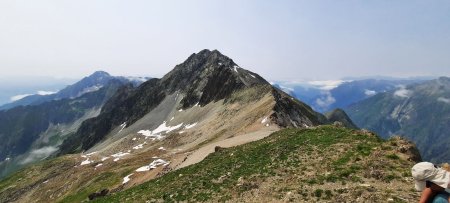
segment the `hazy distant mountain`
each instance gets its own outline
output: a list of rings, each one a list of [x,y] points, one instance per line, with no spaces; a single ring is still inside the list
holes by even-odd
[[[75,132],[84,120],[97,116],[104,103],[115,93],[117,89],[128,83],[117,79],[111,79],[96,91],[87,91],[78,97],[54,100],[48,101],[33,105],[27,106],[19,106],[6,110],[0,111],[0,177],[26,165],[42,159],[57,151],[59,146],[67,136]],[[60,95],[66,94],[71,95],[69,91],[63,91]],[[69,90],[75,88],[66,88]]]
[[[80,96],[86,93],[96,91],[98,90],[114,79],[120,80],[124,82],[132,82],[135,86],[139,85],[144,82],[150,78],[136,77],[112,76],[107,73],[103,71],[97,71],[91,75],[82,79],[76,83],[68,86],[58,92],[42,94],[38,94],[30,95],[16,101],[0,106],[0,110],[9,109],[17,106],[36,105],[40,104],[47,101],[58,100],[68,98],[75,98]]]
[[[73,79],[58,79],[50,77],[38,77],[40,76],[33,77],[29,76],[19,77],[0,77],[0,106],[14,101],[29,95],[34,94],[41,94],[53,92],[56,92],[73,83],[77,81]]]
[[[377,132],[382,136],[386,138],[392,135],[402,135],[415,142],[425,160],[436,162],[450,162],[450,139],[449,135],[450,129],[450,78],[446,77],[441,78],[417,84],[412,84],[404,87],[379,94],[350,106],[345,110],[353,121],[360,127],[369,129]]]
[[[344,108],[352,104],[380,93],[395,89],[405,85],[406,85],[422,81],[418,79],[410,79],[406,80],[402,79],[391,80],[369,79],[363,79],[365,80],[345,81],[337,83],[336,87],[330,86],[325,88],[322,86],[316,86],[306,83],[301,83],[288,85],[282,83],[282,85],[275,83],[278,86],[284,91],[293,96],[303,101],[312,107],[317,111],[322,112],[327,112],[337,108]]]

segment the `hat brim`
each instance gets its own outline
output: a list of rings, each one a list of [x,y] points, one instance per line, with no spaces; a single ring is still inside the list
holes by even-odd
[[[425,181],[421,181],[415,180],[415,187],[416,191],[422,191],[424,190],[426,186],[426,182]]]

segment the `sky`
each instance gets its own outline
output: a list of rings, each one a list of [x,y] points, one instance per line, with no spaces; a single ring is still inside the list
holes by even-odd
[[[88,75],[97,70],[103,70],[116,75],[161,77],[176,65],[183,62],[190,54],[206,49],[216,49],[231,58],[242,67],[257,73],[269,80],[330,80],[349,77],[384,76],[400,77],[423,76],[450,76],[450,0],[421,1],[407,0],[328,1],[324,0],[293,1],[235,0],[220,1],[210,0],[177,1],[117,0],[27,0],[1,0],[0,5],[0,78],[47,76],[62,78],[78,78]]]

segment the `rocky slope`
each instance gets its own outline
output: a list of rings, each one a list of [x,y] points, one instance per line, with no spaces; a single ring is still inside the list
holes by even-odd
[[[447,136],[450,131],[450,78],[446,77],[417,84],[406,86],[399,89],[376,95],[351,106],[345,110],[353,121],[360,127],[369,129],[379,133],[382,137],[387,138],[393,135],[401,135],[415,142],[425,160],[438,163],[450,161],[450,151],[448,147],[450,143],[450,138]]]
[[[401,138],[394,138],[388,141],[383,141],[372,133],[365,131],[358,131],[330,126],[300,130],[296,129],[281,130],[262,140],[252,143],[232,148],[217,148],[216,152],[200,163],[167,174],[159,178],[121,192],[110,195],[105,198],[100,198],[95,202],[177,202],[181,201],[194,202],[220,202],[224,201],[239,202],[413,202],[418,199],[418,194],[413,191],[414,184],[410,177],[410,168],[415,162],[420,160],[420,156],[414,146]]]
[[[236,147],[226,148],[216,147],[215,152],[200,162],[171,172],[175,159],[170,163],[163,162],[171,155],[162,149],[153,148],[151,153],[140,153],[138,157],[123,157],[123,161],[100,161],[96,154],[74,155],[64,156],[35,165],[19,172],[0,182],[0,199],[4,202],[14,201],[21,202],[81,202],[91,198],[98,202],[213,202],[221,201],[242,202],[410,202],[417,201],[419,194],[413,191],[414,183],[410,176],[410,167],[421,158],[414,145],[400,138],[394,138],[384,141],[371,132],[332,126],[323,126],[304,129],[287,129],[279,131],[261,140]],[[142,164],[141,159],[153,166],[147,171],[142,167],[136,170],[136,163]],[[94,162],[80,166],[80,161],[87,159]],[[183,159],[181,151],[168,150]],[[146,182],[149,177],[157,178]]]

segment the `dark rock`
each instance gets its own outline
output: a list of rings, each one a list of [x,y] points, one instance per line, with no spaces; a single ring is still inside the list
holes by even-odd
[[[99,197],[101,197],[106,196],[109,192],[109,190],[108,189],[104,189],[99,192],[93,193],[89,195],[88,196],[89,200],[93,200]]]
[[[215,146],[214,151],[217,152],[223,151],[225,148],[219,146]]]

